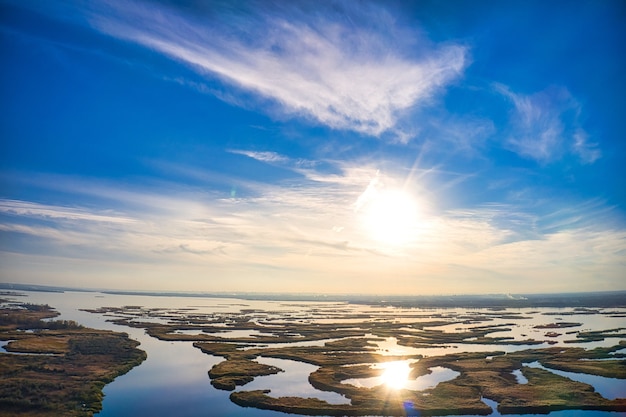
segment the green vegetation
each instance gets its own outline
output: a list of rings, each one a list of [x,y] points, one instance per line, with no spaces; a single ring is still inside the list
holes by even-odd
[[[242,359],[240,360],[230,360],[221,362],[212,367],[209,373],[212,385],[219,389],[228,390],[233,391],[237,385],[244,385],[254,379],[254,377],[259,376],[275,374],[283,371],[276,367],[263,364],[248,360]]]
[[[578,364],[587,363],[595,365],[603,362],[592,359],[605,359],[611,349],[604,349],[600,351],[588,351],[578,348],[567,349],[557,348],[527,350],[503,355],[494,355],[491,360],[482,354],[463,354],[429,358],[421,366],[444,366],[462,373],[459,377],[447,384],[477,387],[482,395],[499,403],[498,410],[503,413],[544,413],[557,410],[584,409],[626,411],[626,399],[608,400],[599,395],[591,386],[565,378],[545,370],[521,366],[522,364],[537,361],[549,367],[557,360],[565,363]],[[518,384],[511,372],[516,369],[520,369],[529,382],[526,384]],[[624,372],[626,365],[617,363],[618,372]],[[621,346],[617,346],[612,350],[617,350]]]
[[[138,342],[129,339],[127,334],[85,328],[72,321],[45,321],[41,319],[54,317],[59,314],[48,306],[25,304],[17,308],[0,308],[0,340],[11,340],[5,347],[8,352],[27,353],[18,355],[6,353],[0,355],[0,408],[7,415],[28,417],[33,416],[91,416],[102,408],[102,388],[116,377],[127,372],[146,359],[145,353],[137,348]]]
[[[291,312],[272,312],[250,309],[235,313],[195,314],[191,311],[133,308],[104,308],[93,311],[115,316],[116,323],[145,329],[151,335],[161,340],[194,341],[194,346],[208,354],[225,358],[208,372],[215,388],[231,391],[230,399],[238,405],[305,415],[439,415],[464,414],[487,415],[492,411],[480,398],[495,400],[501,413],[544,413],[554,410],[580,409],[626,411],[626,399],[610,400],[602,397],[589,385],[571,380],[542,369],[526,367],[524,363],[539,362],[549,368],[592,374],[615,378],[626,378],[626,355],[614,352],[626,346],[624,341],[610,348],[585,349],[556,347],[525,350],[507,354],[497,350],[499,345],[542,345],[555,342],[548,331],[538,339],[517,340],[505,334],[517,324],[506,321],[528,319],[528,315],[497,310],[464,313],[424,312],[401,316],[405,320],[397,320],[382,309],[359,314],[338,305],[327,311],[307,309],[309,316],[338,317],[342,319],[310,320],[298,310],[303,307],[294,304]],[[260,364],[254,360],[261,357],[294,360],[320,367],[309,375],[309,384],[320,390],[338,393],[350,400],[350,404],[332,404],[315,398],[277,397],[267,390],[245,391],[245,386],[257,376],[281,372],[278,368]],[[458,372],[460,376],[422,391],[389,388],[383,385],[368,388],[351,385],[346,380],[379,376],[382,371],[371,364],[412,359],[410,379],[429,374],[434,367],[444,367]],[[383,351],[377,344],[393,337],[401,347],[428,348],[468,344],[494,345],[494,352],[464,353],[425,357]],[[623,328],[593,331],[572,330],[572,343],[626,337]],[[556,322],[533,327],[537,329],[577,328],[582,324],[573,322]],[[527,384],[519,384],[514,374],[519,369],[528,380]],[[245,335],[236,337],[224,337],[224,331],[236,330]],[[575,314],[601,314],[596,310],[580,308]],[[294,342],[318,342],[313,345],[289,345]],[[444,325],[455,330],[445,332],[437,327]],[[146,319],[162,318],[162,324]],[[179,331],[191,331],[198,334],[184,334]],[[489,323],[497,319],[501,324]]]
[[[626,339],[626,328],[615,328],[617,329],[612,329],[595,331],[579,332],[576,340],[568,341],[568,343],[574,343],[587,342],[600,341],[606,338],[617,338]]]

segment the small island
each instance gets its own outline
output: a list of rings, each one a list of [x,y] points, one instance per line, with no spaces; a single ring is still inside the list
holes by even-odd
[[[103,387],[117,377],[143,362],[146,358],[145,352],[137,348],[139,343],[129,338],[127,334],[84,327],[73,321],[63,320],[47,320],[59,315],[51,306],[22,303],[8,303],[0,298],[0,344],[4,345],[4,352],[0,353],[0,409],[7,415],[29,417],[74,417],[91,416],[102,409]]]
[[[452,310],[443,312],[418,311],[406,314],[398,321],[383,309],[363,313],[340,305],[328,305],[326,309],[294,305],[291,313],[250,309],[222,314],[197,314],[191,309],[153,309],[139,306],[107,307],[89,311],[110,316],[114,323],[145,329],[148,334],[163,341],[189,341],[206,354],[224,358],[207,372],[213,387],[231,392],[230,400],[241,406],[305,415],[395,416],[418,415],[490,415],[493,409],[483,399],[496,402],[498,411],[504,414],[546,413],[561,410],[587,410],[626,411],[626,398],[604,398],[589,385],[555,374],[551,370],[582,373],[626,380],[625,346],[626,328],[588,330],[581,328],[581,323],[561,322],[535,326],[538,338],[513,338],[510,334],[515,321],[529,320],[530,315],[519,312],[483,310],[460,314]],[[316,390],[337,393],[347,399],[347,403],[333,404],[318,398],[279,396],[267,389],[244,389],[255,377],[283,372],[278,367],[262,364],[262,358],[291,360],[317,366],[307,379]],[[379,366],[396,360],[410,363],[409,381],[432,373],[435,368],[452,370],[457,376],[426,389],[415,390],[378,385],[370,387],[352,385],[349,380],[377,377],[384,373]],[[396,353],[380,348],[380,344],[393,339],[400,348],[444,348],[450,345],[482,345],[489,348],[482,352],[443,353],[432,356]],[[596,340],[617,339],[613,346],[588,349],[578,347],[552,346],[551,336],[539,330],[577,328],[565,336],[563,343],[586,344]],[[520,346],[519,350],[506,353],[501,347]],[[534,362],[546,368],[533,367]],[[519,382],[517,375],[527,381]]]

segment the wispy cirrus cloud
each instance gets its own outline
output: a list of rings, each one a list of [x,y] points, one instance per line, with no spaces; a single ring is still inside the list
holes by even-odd
[[[240,150],[230,150],[230,153],[243,155],[248,157],[262,162],[271,163],[283,163],[289,160],[287,157],[271,151],[262,151]]]
[[[590,201],[561,210],[548,205],[539,210],[513,204],[487,204],[465,209],[423,210],[412,232],[412,238],[400,247],[383,245],[370,234],[357,206],[370,185],[395,187],[402,186],[419,197],[418,184],[410,184],[388,171],[378,171],[369,165],[345,164],[336,167],[336,173],[304,176],[281,183],[252,182],[249,187],[255,191],[235,198],[225,193],[205,193],[203,183],[191,190],[188,184],[171,183],[167,186],[115,187],[100,181],[59,176],[39,178],[41,185],[78,195],[84,204],[72,207],[13,200],[0,200],[0,241],[22,243],[0,247],[0,261],[13,267],[0,271],[0,277],[9,277],[12,271],[31,272],[43,277],[61,271],[68,276],[82,276],[86,263],[102,265],[97,268],[89,267],[89,275],[108,275],[110,284],[124,289],[128,284],[123,277],[139,274],[163,281],[153,287],[172,288],[171,276],[187,277],[176,284],[192,289],[225,290],[242,288],[263,291],[279,290],[286,281],[293,290],[314,291],[323,279],[328,291],[351,292],[358,281],[363,291],[378,291],[382,275],[394,283],[393,291],[446,292],[451,284],[460,291],[513,291],[511,282],[527,282],[528,277],[537,277],[533,287],[536,291],[567,286],[571,275],[583,271],[587,279],[580,290],[595,288],[594,276],[601,277],[607,289],[618,282],[626,248],[626,234],[620,224],[611,224],[612,210],[601,201]],[[252,280],[261,283],[258,287],[248,277],[262,275],[271,270],[271,280]],[[44,257],[52,265],[40,270],[33,269]],[[100,198],[98,206],[87,203],[94,198]],[[340,257],[341,263],[327,262]]]
[[[105,212],[98,213],[80,208],[63,207],[46,205],[33,202],[28,202],[16,200],[3,200],[0,200],[0,214],[22,216],[36,217],[46,219],[56,219],[97,222],[114,223],[132,223],[134,219]]]
[[[589,141],[589,136],[583,129],[579,129],[574,133],[573,138],[572,151],[580,157],[581,162],[588,164],[594,163],[598,159],[600,158],[602,154],[598,147],[598,143],[592,142]]]
[[[467,47],[457,44],[433,45],[418,31],[401,28],[387,10],[370,4],[359,4],[358,8],[348,2],[322,8],[312,15],[301,5],[289,4],[283,7],[259,7],[253,1],[239,8],[219,8],[192,15],[181,10],[147,2],[111,3],[91,8],[90,21],[96,28],[116,38],[127,40],[157,51],[194,69],[199,73],[210,78],[216,78],[240,89],[243,94],[251,94],[268,101],[283,114],[301,116],[332,128],[352,130],[376,136],[392,130],[404,111],[427,102],[443,87],[459,76],[467,64]]]
[[[581,104],[564,87],[552,87],[540,92],[530,95],[517,94],[502,84],[494,84],[497,91],[506,97],[512,102],[514,107],[510,114],[511,132],[504,145],[523,157],[535,160],[541,163],[549,163],[560,159],[566,154],[574,154],[583,164],[591,164],[601,157],[601,152],[598,148],[598,144],[590,141],[589,136],[580,125]]]

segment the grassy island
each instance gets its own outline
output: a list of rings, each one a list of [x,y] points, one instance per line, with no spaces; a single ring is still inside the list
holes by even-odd
[[[219,389],[228,390],[234,390],[237,385],[244,385],[253,380],[255,376],[270,375],[283,371],[279,368],[244,359],[239,360],[232,360],[224,361],[213,366],[209,372],[212,385]]]
[[[498,410],[504,414],[545,413],[558,410],[593,410],[626,411],[626,398],[605,399],[589,385],[560,376],[546,369],[583,373],[613,378],[626,379],[625,328],[587,331],[580,322],[559,320],[531,326],[518,338],[513,337],[514,320],[527,319],[538,312],[523,313],[492,309],[462,313],[456,312],[415,310],[404,314],[401,321],[389,316],[387,310],[373,308],[364,314],[340,305],[329,305],[327,310],[292,304],[293,310],[280,312],[246,309],[236,312],[199,315],[190,310],[147,309],[138,306],[101,308],[92,312],[109,315],[116,323],[144,329],[152,336],[165,341],[189,341],[205,353],[225,359],[209,370],[209,377],[214,388],[231,391],[230,398],[237,405],[304,415],[344,415],[357,416],[380,415],[489,415],[493,410],[481,399],[486,398],[498,402]],[[318,398],[277,395],[269,390],[246,390],[246,385],[258,376],[279,373],[281,369],[261,363],[260,358],[286,359],[317,366],[307,379],[314,389],[341,394],[349,403],[332,404]],[[410,364],[409,381],[429,374],[439,367],[454,372],[456,376],[425,389],[414,390],[382,384],[369,387],[353,385],[349,380],[382,376],[384,363],[404,360]],[[618,339],[612,347],[585,349],[568,345],[554,346],[556,336],[564,343],[587,343],[607,339]],[[450,346],[466,345],[485,346],[480,352],[453,353],[447,351]],[[437,354],[430,356],[406,353],[425,348],[434,348]],[[594,310],[575,310],[561,315],[602,314]],[[536,361],[547,369],[528,366]],[[500,346],[509,348],[509,353],[498,350]],[[527,380],[519,383],[516,375],[520,375]],[[393,347],[384,344],[394,340]],[[554,329],[563,329],[559,335]]]
[[[47,305],[13,304],[9,307],[0,308],[0,340],[8,342],[5,347],[6,353],[0,353],[0,409],[5,415],[29,417],[34,416],[67,417],[90,416],[101,410],[103,397],[102,388],[116,377],[125,373],[145,360],[147,354],[137,348],[139,342],[129,339],[127,334],[86,328],[72,321],[43,321],[59,314]]]

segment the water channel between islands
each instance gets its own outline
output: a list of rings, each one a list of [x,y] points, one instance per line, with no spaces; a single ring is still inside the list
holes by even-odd
[[[148,358],[144,363],[116,379],[104,388],[105,397],[99,417],[222,416],[241,416],[264,417],[287,416],[280,412],[240,407],[230,401],[230,392],[214,389],[206,372],[224,358],[205,354],[186,341],[163,341],[147,335],[143,329],[117,325],[107,321],[110,316],[80,310],[106,307],[141,306],[146,309],[178,310],[195,314],[237,314],[244,310],[259,315],[259,324],[278,322],[285,319],[292,320],[332,322],[332,309],[339,308],[344,312],[340,316],[374,312],[385,319],[407,322],[407,332],[412,332],[410,316],[420,313],[444,313],[448,317],[468,314],[465,309],[406,309],[318,302],[294,303],[276,301],[102,294],[91,292],[25,292],[24,302],[50,305],[62,314],[55,319],[74,320],[88,327],[126,332],[142,344],[138,347],[147,352]],[[620,314],[593,314],[573,315],[572,309],[535,308],[531,309],[511,309],[512,313],[527,316],[522,320],[495,317],[488,322],[490,326],[507,324],[506,336],[519,340],[533,339],[548,341],[540,345],[492,345],[457,343],[435,348],[413,348],[399,345],[396,338],[390,337],[378,342],[378,352],[384,355],[417,354],[425,356],[438,356],[452,353],[501,351],[510,352],[553,346],[593,348],[618,345],[620,339],[608,339],[585,343],[564,343],[571,338],[570,328],[560,328],[546,339],[547,330],[536,328],[563,320],[574,321],[580,324],[575,330],[602,330],[626,327],[626,309],[618,309]],[[271,389],[271,396],[315,397],[333,404],[349,403],[349,399],[337,393],[316,390],[308,382],[308,376],[317,366],[286,359],[258,358],[258,362],[279,367],[285,372],[259,377],[237,390]],[[590,384],[607,399],[626,396],[626,380],[550,370],[558,374]],[[458,373],[449,369],[439,367],[431,369],[432,373],[418,378],[410,383],[408,389],[421,390],[433,387],[441,382],[455,378]],[[624,415],[616,412],[586,411],[558,411],[548,414],[553,417],[562,416],[598,417]],[[255,331],[225,329],[222,333],[211,333],[218,337],[252,337],[261,334]],[[342,382],[368,388],[382,383],[379,377],[348,380]],[[445,332],[458,332],[468,327],[481,325],[468,323],[432,327]],[[281,343],[275,346],[320,346],[324,341]],[[527,382],[518,369],[512,373],[520,384]],[[488,399],[482,400],[495,410],[496,403]],[[201,334],[198,330],[189,331],[181,330],[181,334]],[[158,321],[164,319],[143,317],[140,321]],[[543,367],[537,363],[526,363],[528,367]]]

